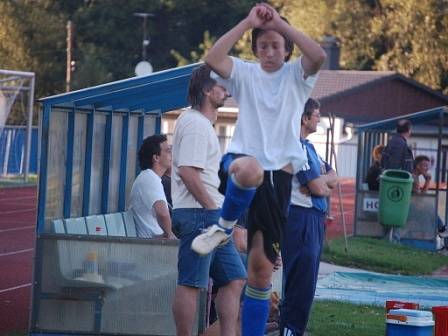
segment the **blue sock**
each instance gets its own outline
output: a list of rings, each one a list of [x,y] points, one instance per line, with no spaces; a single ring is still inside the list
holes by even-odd
[[[242,310],[242,336],[263,336],[268,318],[270,307],[270,303],[271,287],[260,289],[247,285],[245,292]]]
[[[255,187],[246,188],[239,186],[235,179],[234,174],[233,174],[228,177],[226,188],[226,193],[223,205],[221,210],[221,214],[220,225],[228,229],[232,229],[234,224],[243,214],[246,209],[250,204],[254,196],[256,191]]]

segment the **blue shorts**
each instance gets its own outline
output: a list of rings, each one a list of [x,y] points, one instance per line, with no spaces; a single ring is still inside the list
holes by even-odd
[[[220,210],[210,210],[199,208],[182,208],[180,209],[174,209],[172,213],[173,225],[173,231],[180,240],[180,244],[178,254],[178,285],[200,288],[208,288],[209,276],[219,286],[224,286],[234,280],[247,278],[246,271],[232,239],[226,244],[217,248],[211,253],[202,257],[191,249],[191,244],[194,238],[200,234],[207,227],[218,222]]]

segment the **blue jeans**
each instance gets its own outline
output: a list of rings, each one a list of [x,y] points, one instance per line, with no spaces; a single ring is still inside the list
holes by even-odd
[[[218,222],[220,210],[209,210],[201,208],[182,208],[180,209],[174,209],[172,214],[173,224],[173,231],[180,240],[180,245],[178,253],[178,285],[200,288],[208,288],[209,277],[211,277],[218,286],[224,286],[234,280],[247,278],[246,271],[232,239],[226,244],[217,248],[209,254],[204,256],[199,255],[191,249],[191,244],[194,238],[200,234],[202,230]]]

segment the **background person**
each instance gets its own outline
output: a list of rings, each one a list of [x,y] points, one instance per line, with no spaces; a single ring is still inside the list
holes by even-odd
[[[391,136],[386,147],[384,149],[382,153],[382,158],[381,165],[384,170],[389,169],[393,169],[404,170],[410,173],[413,171],[414,159],[412,151],[407,142],[411,135],[411,121],[404,119],[402,119],[397,122],[396,133]],[[399,227],[384,227],[384,236],[387,238],[392,235],[392,241],[400,244],[401,236]]]
[[[429,170],[430,168],[431,162],[429,157],[424,155],[420,155],[415,158],[414,163],[414,168],[412,174],[414,179],[413,188],[413,192],[417,194],[427,193],[431,182],[432,177]],[[446,247],[447,245],[445,240],[448,238],[448,231],[446,228],[446,224],[444,224],[441,218],[437,215],[437,228],[439,233],[439,237],[444,240],[444,246]]]
[[[424,155],[420,155],[415,158],[412,173],[414,181],[413,186],[413,193],[424,193],[428,190],[432,177],[429,171],[430,165],[430,158]],[[423,184],[421,183],[420,178],[423,178]]]
[[[164,191],[167,201],[170,211],[171,214],[172,206],[171,186],[171,165],[166,171],[164,174],[161,179]]]
[[[300,140],[307,155],[308,161],[305,167],[294,175],[292,186],[291,202],[287,224],[285,228],[282,244],[284,295],[281,305],[280,320],[281,335],[299,336],[304,334],[314,297],[325,231],[325,220],[328,209],[327,199],[337,182],[337,176],[335,172],[317,153],[314,147],[306,138],[317,130],[317,125],[320,120],[319,102],[311,98],[306,102],[301,122]]]
[[[369,168],[366,175],[365,181],[368,185],[368,189],[372,191],[378,191],[379,189],[379,178],[382,172],[381,161],[382,157],[382,153],[385,147],[385,146],[381,144],[374,147],[372,152],[372,156],[373,162],[371,166]]]
[[[382,153],[382,159],[381,164],[383,169],[394,169],[405,170],[412,173],[414,159],[412,151],[409,146],[407,142],[411,135],[411,125],[412,127],[411,121],[404,119],[398,121],[396,129],[396,133],[392,135]]]

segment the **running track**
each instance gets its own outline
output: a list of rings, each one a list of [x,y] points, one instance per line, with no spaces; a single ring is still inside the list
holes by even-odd
[[[36,193],[36,187],[24,187],[20,188],[4,188],[0,189],[0,335],[4,335],[11,331],[23,331],[27,329],[29,313],[32,275],[32,267],[34,252],[36,205],[37,196]]]
[[[35,228],[37,208],[37,187],[23,187],[19,188],[0,188],[0,335],[5,335],[12,331],[27,331],[30,309],[30,305],[33,259],[34,255]],[[355,189],[353,180],[341,180],[343,199],[343,204],[348,235],[352,233]],[[337,193],[335,191],[331,199],[331,215],[335,219],[327,225],[327,239],[343,236],[343,230]]]

